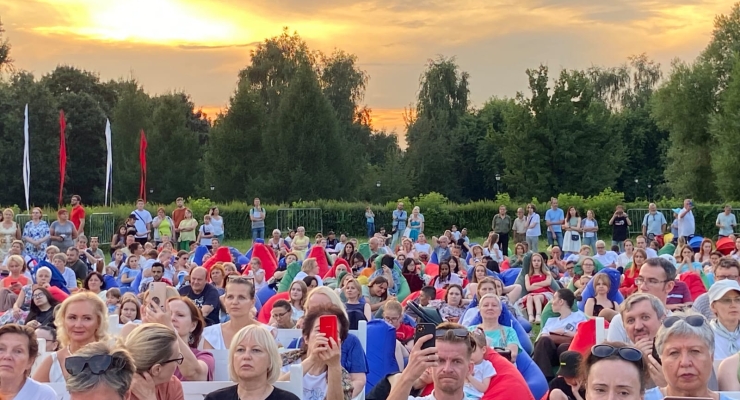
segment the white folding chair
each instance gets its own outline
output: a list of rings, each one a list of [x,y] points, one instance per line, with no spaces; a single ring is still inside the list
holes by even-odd
[[[722,392],[717,392],[719,393],[733,399],[740,399],[740,392],[736,391],[732,392],[733,391],[720,391]]]
[[[214,381],[231,381],[228,368],[229,352],[227,349],[221,350],[209,349],[204,351],[210,352],[214,356],[215,362],[213,378]]]
[[[595,317],[595,325],[596,331],[595,333],[596,337],[595,344],[600,344],[606,341],[607,335],[607,331],[605,327],[605,321],[603,317]]]
[[[285,348],[287,348],[293,340],[302,338],[302,331],[299,329],[277,329],[277,334],[276,341],[280,344]]]
[[[290,392],[294,394],[299,398],[303,398],[303,375],[302,366],[299,364],[295,364],[290,366],[290,380],[286,382],[287,381],[279,381],[274,383],[274,386],[286,391]]]
[[[121,326],[119,323],[119,316],[115,314],[108,316],[108,332],[110,336],[117,337],[120,332],[121,328]]]
[[[349,333],[355,335],[360,341],[362,345],[363,350],[367,353],[367,321],[358,321],[358,330],[350,330]]]
[[[46,351],[46,340],[41,338],[37,338],[38,348],[38,355],[33,365],[31,370],[31,374],[33,374],[38,367],[48,354]]]

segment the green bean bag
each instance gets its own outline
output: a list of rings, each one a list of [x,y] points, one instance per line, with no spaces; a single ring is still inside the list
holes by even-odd
[[[366,261],[367,260],[368,260],[372,254],[370,250],[369,245],[368,243],[361,243],[357,251],[361,254],[362,254]]]
[[[665,255],[663,254],[673,255],[675,251],[676,247],[675,245],[669,242],[668,242],[658,251],[658,255]]]
[[[517,284],[521,286],[522,288],[520,299],[527,295],[528,292],[525,286],[525,276],[527,275],[530,265],[531,253],[529,253],[524,256],[523,263],[521,270],[515,282]],[[553,292],[557,291],[560,287],[559,283],[554,279],[553,279],[550,286]]]
[[[285,274],[279,283],[277,293],[288,291],[293,281],[296,276],[301,270],[301,264],[297,261],[292,263],[286,268],[286,272]]]

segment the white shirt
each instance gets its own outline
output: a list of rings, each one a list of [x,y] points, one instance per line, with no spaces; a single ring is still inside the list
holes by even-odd
[[[479,364],[475,364],[474,367],[473,375],[475,379],[482,382],[485,379],[490,378],[496,375],[496,371],[491,362],[484,359]],[[484,393],[479,391],[473,387],[470,383],[466,383],[464,387],[465,399],[480,399]]]
[[[14,398],[19,399],[50,400],[56,400],[57,398],[56,392],[50,387],[46,385],[37,382],[30,378],[26,378],[26,381],[21,389]]]
[[[593,258],[597,260],[605,267],[606,267],[614,263],[616,266],[616,262],[619,256],[615,252],[611,251],[607,251],[602,255],[598,254],[598,253],[593,256]]]
[[[690,209],[683,217],[680,216],[683,210],[679,213],[678,222],[678,233],[680,237],[690,236],[695,233],[695,221],[693,213]]]
[[[301,280],[302,282],[303,278],[304,278],[308,276],[306,272],[302,271],[300,271],[295,277],[293,280],[293,282]],[[317,275],[313,277],[317,278],[318,286],[323,286],[323,282],[320,276]]]
[[[546,323],[541,332],[540,331],[540,336],[544,333],[550,333],[555,331],[562,330],[566,332],[575,333],[576,330],[579,323],[587,320],[588,319],[584,313],[580,311],[576,311],[571,313],[568,317],[564,318],[556,317],[558,318],[549,318]]]
[[[607,336],[607,341],[614,342],[621,342],[630,344],[632,343],[628,336],[623,323],[622,319],[621,314],[616,314],[613,318],[609,325]]]
[[[417,253],[426,253],[427,255],[431,255],[431,245],[428,243],[423,243],[425,244],[420,243],[416,243],[415,242],[414,247]]]
[[[305,373],[303,377],[303,400],[321,400],[325,399],[328,390],[327,371],[315,376],[309,373]]]
[[[532,237],[541,235],[540,218],[539,214],[534,213],[531,217],[527,217],[527,221],[526,223],[527,227],[526,236]],[[528,228],[534,223],[536,225],[532,228]]]
[[[138,233],[141,232],[148,232],[147,224],[151,224],[152,220],[151,214],[146,210],[134,210],[131,214],[135,214],[137,218],[134,223],[137,233],[135,236],[137,238],[143,238],[147,236],[145,235],[140,236]]]
[[[626,267],[627,264],[632,261],[632,257],[628,256],[625,251],[625,253],[620,254],[617,259],[616,264],[617,267]]]
[[[653,249],[648,247],[649,248],[642,249],[646,252],[647,258],[653,258],[658,257],[658,256],[657,252]]]

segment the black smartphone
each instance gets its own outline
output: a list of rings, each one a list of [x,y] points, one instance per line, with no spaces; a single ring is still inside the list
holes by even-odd
[[[661,366],[662,364],[662,362],[657,350],[657,348],[655,345],[655,340],[653,341],[652,352],[652,356]]]
[[[418,323],[415,330],[414,341],[416,342],[421,338],[428,335],[432,335],[431,339],[423,343],[421,349],[427,349],[425,348],[435,347],[436,343],[435,335],[436,331],[436,325],[429,323]]]

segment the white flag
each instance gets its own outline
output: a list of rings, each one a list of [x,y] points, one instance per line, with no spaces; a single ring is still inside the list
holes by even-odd
[[[110,192],[110,200],[112,204],[112,152],[111,133],[111,129],[109,120],[107,120],[106,125],[105,134],[107,150],[106,180],[105,191],[105,200],[104,205],[108,205],[109,194]]]
[[[26,210],[30,212],[29,199],[30,173],[29,148],[29,125],[28,108],[28,104],[26,104],[25,109],[24,134],[24,138],[25,144],[24,143],[23,166],[23,177],[25,192]]]

